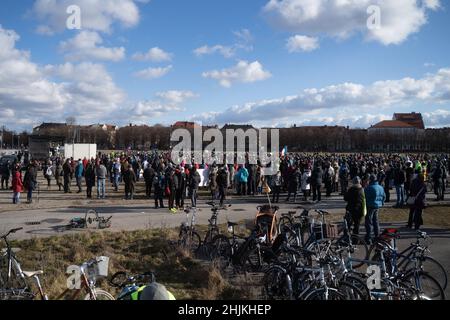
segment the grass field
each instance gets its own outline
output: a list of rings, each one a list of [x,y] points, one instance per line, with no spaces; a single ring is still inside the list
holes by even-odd
[[[127,271],[133,273],[140,273],[148,271],[156,272],[157,281],[165,285],[175,296],[178,300],[183,299],[240,299],[251,298],[251,292],[241,286],[237,287],[224,278],[214,265],[205,263],[192,258],[189,254],[180,250],[175,246],[171,245],[169,240],[177,237],[175,230],[164,230],[163,229],[127,232],[98,232],[13,242],[13,246],[21,249],[18,256],[24,270],[33,270],[42,269],[45,273],[41,278],[45,290],[51,299],[59,296],[66,288],[67,275],[65,275],[66,268],[70,265],[78,265],[96,256],[106,256],[110,257],[109,271],[110,275],[118,271]],[[114,295],[118,293],[116,289],[109,286],[108,281],[102,281],[99,286]]]

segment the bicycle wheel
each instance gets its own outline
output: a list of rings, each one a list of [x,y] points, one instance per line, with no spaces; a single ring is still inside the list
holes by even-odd
[[[284,225],[281,230],[280,233],[284,234],[286,236],[287,242],[290,246],[295,247],[300,247],[301,245],[300,237],[295,230],[288,225]]]
[[[347,273],[346,275],[345,273],[343,280],[348,283],[352,284],[354,286],[359,289],[362,294],[362,299],[360,300],[371,300],[371,295],[370,291],[367,286],[367,281],[363,279],[358,275],[355,273]]]
[[[201,244],[201,240],[200,236],[197,232],[193,231],[189,231],[181,233],[179,241],[179,245],[184,249],[188,250],[192,252],[196,252],[199,248]]]
[[[222,269],[226,268],[229,264],[231,258],[232,252],[232,250],[228,237],[219,234],[213,238],[211,245],[211,259],[217,261]]]
[[[266,271],[263,280],[263,284],[264,296],[269,300],[290,300],[292,296],[292,284],[290,284],[290,278],[284,269],[278,266],[275,266]]]
[[[336,289],[332,288],[328,288],[328,290],[324,289],[326,288],[322,288],[320,289],[316,289],[310,292],[304,299],[305,300],[345,300],[345,296]]]
[[[413,299],[422,300],[445,300],[445,294],[442,288],[437,280],[428,274],[422,271],[417,272],[412,272],[405,278],[401,280],[402,283],[414,288],[417,291]]]
[[[353,283],[346,281],[340,281],[337,288],[338,292],[343,295],[345,300],[356,301],[363,300],[367,300],[364,293],[355,285]]]
[[[425,256],[421,257],[418,257],[418,263],[420,268],[438,281],[444,291],[447,289],[448,282],[448,278],[447,273],[445,269],[438,261],[433,258],[429,256]],[[415,261],[411,259],[404,267],[404,271],[408,271],[415,268]]]
[[[283,232],[283,227],[286,226],[290,228],[292,226],[292,222],[291,218],[287,216],[284,216],[280,218],[278,225],[278,230],[280,233]]]
[[[96,298],[95,300],[115,300],[115,299],[111,294],[104,290],[95,288],[93,290],[95,294]],[[92,300],[94,299],[91,299],[91,295],[88,293],[84,298],[84,300]]]
[[[369,256],[369,249],[367,244],[363,237],[353,234],[349,239],[349,235],[344,235],[335,242],[335,245],[339,247],[347,247],[347,252],[352,258],[360,260],[367,260]],[[355,269],[359,268],[364,265],[364,262],[355,261],[351,261],[352,268]],[[351,246],[350,243],[350,239],[351,241]]]
[[[244,253],[244,254],[241,261],[243,270],[247,272],[257,272],[261,271],[263,264],[262,254],[260,250],[256,247],[251,249]]]

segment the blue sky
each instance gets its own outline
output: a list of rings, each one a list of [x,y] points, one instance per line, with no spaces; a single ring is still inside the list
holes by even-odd
[[[436,0],[348,0],[281,0],[221,1],[199,0],[3,0],[0,5],[0,124],[18,130],[29,129],[43,121],[63,122],[68,116],[75,116],[79,123],[153,124],[157,123],[170,124],[178,120],[194,120],[206,123],[250,123],[261,126],[334,124],[365,127],[392,116],[394,112],[422,111],[427,127],[450,126],[450,43],[448,33],[450,26],[448,2]],[[81,30],[68,30],[66,8],[73,3],[80,8]],[[370,15],[366,10],[371,4],[380,7],[380,26],[374,30],[367,28],[366,21]]]

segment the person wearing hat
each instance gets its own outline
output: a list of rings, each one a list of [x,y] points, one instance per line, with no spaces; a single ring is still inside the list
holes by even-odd
[[[369,178],[369,185],[365,189],[365,197],[366,201],[367,213],[365,221],[366,235],[366,241],[368,244],[371,243],[372,237],[371,239],[372,228],[375,239],[379,234],[379,226],[378,217],[379,211],[384,205],[385,200],[386,196],[383,188],[379,184],[376,175],[372,174]]]
[[[346,211],[346,215],[345,217],[349,230],[353,227],[353,234],[358,235],[361,219],[365,216],[366,212],[366,203],[364,190],[361,184],[361,180],[358,175],[352,179],[353,185],[349,188],[344,196],[344,200],[347,202]]]

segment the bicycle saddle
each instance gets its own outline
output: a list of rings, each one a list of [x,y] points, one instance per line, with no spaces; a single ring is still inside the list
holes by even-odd
[[[23,271],[23,273],[27,278],[31,278],[37,275],[42,275],[44,272],[41,270],[37,270],[39,271]]]
[[[296,213],[296,211],[290,211],[287,213],[283,213],[280,215],[285,216],[290,216],[291,217],[295,215]]]
[[[231,227],[237,226],[240,224],[232,222],[228,222],[228,226]]]
[[[17,253],[21,251],[21,249],[19,248],[11,248],[11,250],[13,253]],[[5,248],[4,248],[0,251],[4,254],[7,253],[7,249]]]

